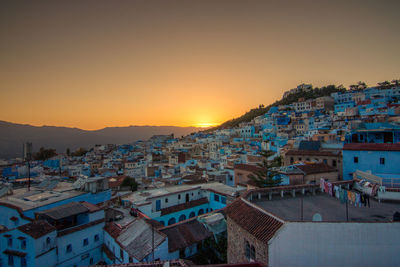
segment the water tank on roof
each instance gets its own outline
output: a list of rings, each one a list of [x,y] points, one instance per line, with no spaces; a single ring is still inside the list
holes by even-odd
[[[400,220],[400,212],[395,212],[393,215],[393,221],[399,222]]]

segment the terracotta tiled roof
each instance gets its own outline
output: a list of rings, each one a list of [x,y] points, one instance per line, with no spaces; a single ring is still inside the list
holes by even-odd
[[[394,144],[390,144],[380,143],[379,144],[375,143],[350,143],[348,144],[344,144],[343,149],[344,150],[355,150],[360,151],[358,150],[365,151],[400,151],[400,144],[398,143]]]
[[[107,223],[104,229],[108,234],[115,239],[116,238],[119,236],[123,229],[124,228],[120,227],[116,224],[112,222],[111,223]]]
[[[234,166],[234,170],[235,169],[243,170],[251,172],[256,172],[262,170],[261,168],[255,165],[243,164],[237,164]]]
[[[43,220],[37,220],[39,221],[34,221],[30,223],[19,226],[17,229],[22,232],[34,238],[35,239],[37,239],[45,235],[54,231],[56,231],[56,228],[48,223],[47,221]]]
[[[296,165],[296,168],[300,169],[303,172],[307,175],[310,174],[320,173],[333,172],[337,171],[338,170],[324,163],[313,163],[315,164]]]
[[[242,228],[261,241],[266,243],[273,237],[276,232],[283,224],[283,222],[267,214],[256,208],[249,205],[240,198],[239,198],[227,207],[225,211],[227,216],[231,219]]]
[[[208,238],[213,234],[201,223],[193,218],[193,220],[189,220],[183,223],[177,224],[173,226],[164,228],[164,229],[159,230],[168,236],[168,249],[170,253],[179,249],[183,249]]]
[[[167,208],[161,209],[161,216],[172,213],[187,209],[204,204],[208,203],[208,199],[206,197],[195,200],[173,206]]]
[[[100,210],[102,209],[97,206],[91,203],[85,201],[81,201],[83,202],[79,202],[83,205],[88,209],[90,213],[95,212]]]
[[[285,155],[291,155],[295,156],[299,155],[304,156],[310,155],[308,156],[337,156],[337,154],[335,154],[329,151],[322,151],[304,150],[288,150]]]

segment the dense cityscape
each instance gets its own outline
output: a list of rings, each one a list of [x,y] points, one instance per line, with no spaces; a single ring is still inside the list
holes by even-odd
[[[302,84],[284,93],[282,99],[267,107],[262,105],[238,118],[218,126],[184,136],[160,135],[126,144],[103,144],[71,151],[60,152],[50,148],[38,148],[28,140],[24,141],[21,158],[0,160],[1,183],[0,188],[0,266],[87,266],[91,265],[152,266],[230,265],[254,266],[398,266],[400,262],[398,250],[400,246],[400,143],[400,81],[392,80],[369,86],[362,82],[352,85],[347,89],[342,86],[330,86],[315,88],[310,84]]]

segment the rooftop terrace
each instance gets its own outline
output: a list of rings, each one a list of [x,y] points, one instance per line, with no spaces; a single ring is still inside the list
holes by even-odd
[[[325,193],[319,193],[315,195],[305,195],[303,199],[303,221],[312,221],[313,215],[318,213],[322,216],[322,221],[331,222],[346,222],[346,204],[342,204],[339,200]],[[400,211],[400,203],[377,202],[371,198],[370,201],[370,207],[367,206],[357,207],[349,203],[348,206],[348,211],[349,221],[354,222],[387,222],[392,221],[393,215],[396,211]],[[301,196],[299,195],[295,197],[287,196],[283,198],[277,197],[270,200],[261,199],[261,200],[256,199],[252,201],[254,204],[268,212],[286,221],[301,221]]]

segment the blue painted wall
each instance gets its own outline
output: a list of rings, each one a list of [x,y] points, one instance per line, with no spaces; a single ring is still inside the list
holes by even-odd
[[[351,174],[357,170],[364,171],[370,170],[373,173],[385,173],[400,174],[400,151],[365,151],[343,150],[343,180],[351,180],[352,176]],[[354,157],[358,157],[358,163],[354,163]],[[384,158],[384,164],[381,165],[380,158]]]

